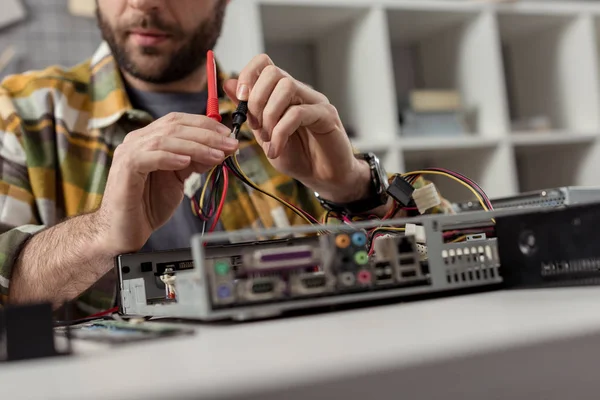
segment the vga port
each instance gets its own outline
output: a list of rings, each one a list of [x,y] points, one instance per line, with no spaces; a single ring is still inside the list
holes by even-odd
[[[314,272],[316,273],[311,273],[295,275],[291,277],[291,291],[293,295],[304,295],[324,293],[329,291],[333,287],[332,280],[333,278],[322,272]]]

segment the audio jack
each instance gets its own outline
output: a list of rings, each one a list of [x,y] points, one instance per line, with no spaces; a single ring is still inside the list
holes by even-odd
[[[238,139],[239,133],[243,124],[247,121],[248,103],[245,101],[241,101],[238,106],[236,110],[232,115],[232,123],[233,127],[232,136]]]

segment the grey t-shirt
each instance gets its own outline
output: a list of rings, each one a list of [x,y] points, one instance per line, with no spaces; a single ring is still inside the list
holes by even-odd
[[[153,233],[141,251],[156,251],[177,249],[190,247],[190,240],[193,235],[203,231],[203,221],[194,215],[191,210],[190,199],[186,196],[171,219],[163,226]],[[192,114],[202,114],[206,112],[207,92],[195,93],[161,93],[140,91],[129,87],[127,89],[133,107],[149,112],[156,120],[172,112],[180,112]],[[215,229],[222,230],[220,222]],[[212,224],[206,223],[206,230]]]

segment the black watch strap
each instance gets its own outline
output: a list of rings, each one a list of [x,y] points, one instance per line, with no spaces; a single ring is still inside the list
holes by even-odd
[[[389,185],[387,175],[384,169],[376,155],[372,153],[366,153],[364,154],[355,154],[357,158],[368,162],[371,173],[371,182],[369,195],[366,198],[343,204],[335,203],[320,197],[318,193],[314,193],[325,210],[341,214],[352,215],[357,215],[364,214],[387,203],[388,199],[387,189]]]

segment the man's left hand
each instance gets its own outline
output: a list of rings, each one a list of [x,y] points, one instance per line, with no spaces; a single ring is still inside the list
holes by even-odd
[[[233,79],[225,82],[225,91],[234,102],[248,101],[248,123],[257,141],[262,147],[273,166],[279,171],[298,180],[328,200],[343,203],[366,197],[370,180],[369,166],[366,162],[357,160],[354,156],[352,147],[336,109],[323,94],[298,81],[276,66],[268,56],[262,55],[254,58],[242,71],[237,80]]]

